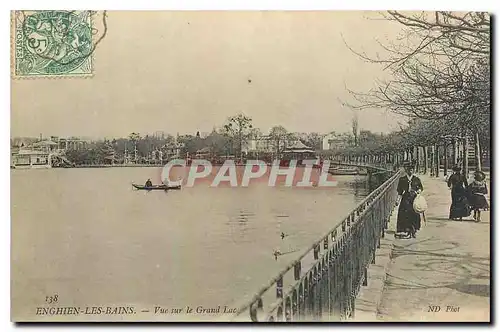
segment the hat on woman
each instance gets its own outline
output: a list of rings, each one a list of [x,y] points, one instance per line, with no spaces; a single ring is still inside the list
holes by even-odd
[[[485,178],[485,173],[481,171],[475,171],[474,174],[474,179],[478,181],[483,181]]]
[[[452,170],[456,172],[457,172],[461,171],[461,167],[457,165],[453,166]]]

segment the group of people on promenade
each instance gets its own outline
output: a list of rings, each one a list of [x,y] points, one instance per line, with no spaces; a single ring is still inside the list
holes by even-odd
[[[461,171],[461,167],[456,166],[452,169],[454,173],[447,179],[448,186],[451,190],[452,203],[450,208],[449,219],[454,220],[461,220],[465,217],[470,216],[471,212],[474,211],[474,219],[477,223],[481,221],[481,210],[485,210],[489,209],[489,205],[485,196],[488,192],[487,186],[485,182],[485,175],[483,172],[479,171],[474,172],[474,180],[469,184],[466,177]]]
[[[477,223],[481,221],[481,210],[485,210],[489,209],[489,204],[485,196],[488,192],[484,173],[480,171],[474,172],[474,180],[469,184],[466,175],[462,173],[458,165],[453,168],[453,173],[447,180],[448,187],[451,189],[451,202],[449,217],[450,220],[461,220],[465,217],[469,217],[474,210],[474,219]],[[406,174],[399,179],[397,188],[398,198],[396,204],[399,205],[397,220],[397,224],[395,237],[404,238],[415,238],[417,232],[421,226],[421,216],[425,217],[420,208],[416,206],[416,202],[420,204],[423,198],[419,196],[423,189],[422,181],[414,173],[414,163],[406,161],[403,165]]]

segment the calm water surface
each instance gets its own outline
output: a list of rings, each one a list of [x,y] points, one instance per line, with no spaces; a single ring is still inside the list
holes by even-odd
[[[155,178],[159,170],[151,168],[103,168],[87,169],[11,170],[12,255],[12,309],[17,317],[33,317],[37,306],[43,306],[47,295],[58,294],[60,305],[72,306],[111,305],[132,305],[138,308],[201,306],[232,305],[245,295],[252,294],[315,241],[342,219],[368,193],[364,177],[338,176],[339,186],[332,188],[298,189],[288,188],[271,188],[264,185],[251,186],[247,188],[217,188],[195,187],[166,193],[161,191],[155,192],[133,191],[130,182],[142,183],[148,178]],[[296,251],[275,260],[273,254],[274,248],[285,252]],[[283,240],[280,236],[281,231],[290,235]]]

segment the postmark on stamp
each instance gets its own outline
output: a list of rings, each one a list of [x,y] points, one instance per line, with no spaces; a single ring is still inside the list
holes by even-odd
[[[75,11],[48,10],[44,11],[14,11],[13,16],[13,76],[17,78],[28,77],[42,77],[89,76],[93,75],[94,63],[93,53],[98,43],[104,38],[107,29],[105,12],[101,13],[103,26],[100,31],[96,27],[98,12],[92,11]]]

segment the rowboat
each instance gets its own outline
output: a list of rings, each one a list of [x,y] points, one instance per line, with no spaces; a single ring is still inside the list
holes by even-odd
[[[358,168],[356,167],[331,167],[329,171],[330,174],[337,175],[357,175],[360,173]]]
[[[161,185],[157,185],[149,186],[147,187],[143,185],[139,185],[135,184],[132,183],[132,185],[135,189],[140,190],[146,190],[150,191],[151,190],[179,190],[181,189],[181,185],[175,186]]]

